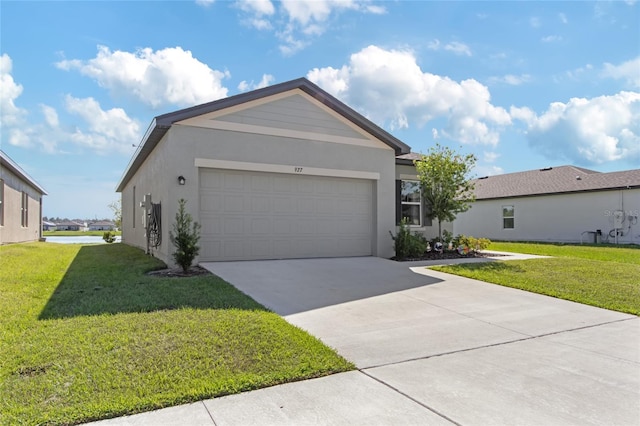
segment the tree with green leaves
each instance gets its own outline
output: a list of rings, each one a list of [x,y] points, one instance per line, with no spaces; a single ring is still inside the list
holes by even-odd
[[[475,200],[474,185],[469,175],[476,162],[476,158],[473,154],[463,155],[456,152],[447,147],[438,144],[429,150],[428,154],[422,155],[421,159],[414,162],[419,177],[424,203],[429,210],[427,216],[431,219],[437,219],[439,240],[442,241],[442,230],[441,225],[442,221],[453,221],[458,213],[467,211]]]
[[[200,238],[199,232],[200,230],[200,223],[194,222],[191,215],[185,211],[186,200],[180,198],[178,211],[175,217],[176,222],[173,225],[173,230],[169,234],[171,242],[176,248],[173,257],[176,262],[182,269],[184,273],[187,273],[199,251],[198,242]]]
[[[117,199],[119,200],[114,201],[107,206],[112,210],[114,217],[114,222],[115,226],[117,229],[121,229],[122,222],[122,218],[121,199]]]

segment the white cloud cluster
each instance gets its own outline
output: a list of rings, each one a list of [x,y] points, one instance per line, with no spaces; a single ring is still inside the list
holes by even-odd
[[[125,111],[119,108],[114,108],[106,111],[101,108],[98,102],[91,98],[80,99],[66,94],[65,101],[65,112],[80,118],[80,123],[68,126],[61,124],[57,110],[50,106],[42,104],[40,108],[43,118],[43,122],[33,124],[27,123],[9,129],[9,143],[13,145],[28,148],[38,147],[47,153],[56,153],[66,149],[65,144],[71,142],[82,148],[86,148],[99,154],[130,154],[132,150],[132,144],[137,143],[141,137],[140,125],[137,121],[128,117]]]
[[[434,119],[441,118],[446,120],[446,126],[433,132],[437,137],[444,136],[463,143],[475,143],[493,145],[498,143],[501,128],[512,123],[508,111],[491,104],[490,94],[487,87],[472,79],[456,82],[447,77],[435,75],[421,70],[412,51],[387,50],[371,45],[352,55],[348,64],[338,69],[330,67],[313,69],[306,74],[309,79],[378,123],[389,124],[391,128],[405,128],[411,125],[422,125]]]
[[[131,144],[138,142],[141,136],[140,126],[136,121],[128,117],[124,110],[117,108],[106,111],[102,110],[98,102],[92,98],[80,99],[67,95],[65,99],[65,109],[67,113],[77,116],[82,120],[80,124],[71,128],[61,124],[58,112],[54,107],[43,104],[39,105],[42,121],[34,123],[27,121],[28,110],[16,106],[15,102],[24,89],[14,81],[12,74],[12,59],[5,54],[0,57],[0,82],[2,88],[0,98],[2,130],[6,132],[8,144],[26,148],[38,148],[49,153],[59,152],[62,146],[70,141],[99,153],[131,153]]]
[[[269,74],[263,74],[262,78],[258,83],[254,83],[254,81],[248,82],[244,80],[239,83],[238,88],[242,93],[247,91],[254,90],[266,87],[272,84],[275,80],[274,76]]]
[[[441,50],[446,50],[458,55],[472,56],[472,52],[468,45],[460,42],[454,41],[449,43],[443,44],[437,39],[435,39],[427,44],[427,48],[434,51]]]
[[[603,67],[602,75],[609,78],[625,80],[626,84],[634,88],[640,88],[640,56],[618,65],[614,65],[606,62]]]
[[[23,89],[22,85],[16,83],[13,78],[12,73],[12,60],[7,54],[3,54],[0,58],[0,126],[11,126],[20,123],[26,114],[26,111],[16,106],[15,101],[22,93]]]
[[[102,86],[110,90],[116,96],[133,96],[139,101],[156,108],[168,104],[182,106],[188,106],[211,101],[227,96],[227,89],[222,84],[222,80],[229,76],[228,72],[213,70],[192,56],[191,51],[185,51],[181,47],[167,48],[155,51],[149,48],[141,49],[135,52],[113,51],[104,46],[98,46],[97,56],[89,60],[65,60],[55,63],[57,67],[64,70],[77,70],[81,73],[94,79]]]
[[[496,76],[488,78],[489,83],[493,83],[504,84],[515,86],[522,85],[522,84],[530,82],[532,78],[529,74],[524,74],[518,75],[508,74],[500,77]]]
[[[353,11],[361,13],[378,14],[383,14],[387,12],[383,6],[372,4],[370,0],[281,0],[277,8],[271,0],[237,0],[235,4],[247,17],[244,22],[259,30],[273,30],[280,43],[279,48],[282,54],[288,56],[293,54],[309,45],[313,37],[321,35],[325,32],[331,16],[344,11]]]
[[[566,103],[557,102],[550,104],[548,110],[539,116],[527,108],[511,108],[511,117],[524,121],[528,125],[527,137],[531,146],[551,158],[561,158],[581,164],[600,164],[611,161],[625,160],[631,163],[640,163],[640,93],[623,91],[614,95],[597,97],[589,99],[581,98],[572,98]]]
[[[80,146],[91,149],[99,153],[109,153],[115,151],[123,153],[131,153],[131,144],[139,142],[141,136],[139,123],[129,117],[123,109],[115,108],[105,111],[96,100],[90,97],[81,99],[66,95],[65,100],[65,107],[68,112],[81,118],[88,130],[84,131],[78,126],[70,133],[71,140]]]

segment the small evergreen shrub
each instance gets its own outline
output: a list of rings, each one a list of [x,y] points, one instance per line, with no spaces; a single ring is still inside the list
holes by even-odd
[[[113,233],[109,231],[103,233],[103,240],[107,243],[114,243],[116,239],[115,233]]]
[[[194,222],[191,215],[185,211],[186,200],[180,198],[178,212],[176,213],[175,222],[173,225],[173,230],[169,234],[171,242],[176,248],[173,257],[177,265],[179,265],[186,274],[199,252],[198,242],[200,237],[199,233],[200,229],[200,223]]]

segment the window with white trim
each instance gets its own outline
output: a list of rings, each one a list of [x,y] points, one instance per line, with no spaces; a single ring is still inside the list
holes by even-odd
[[[421,226],[422,222],[422,206],[420,181],[401,180],[401,218],[406,220],[408,225],[413,226]]]
[[[514,229],[515,222],[515,213],[514,206],[512,205],[508,205],[506,206],[502,206],[502,211],[503,229]]]
[[[21,216],[21,226],[24,227],[28,227],[28,195],[26,192],[22,192]]]

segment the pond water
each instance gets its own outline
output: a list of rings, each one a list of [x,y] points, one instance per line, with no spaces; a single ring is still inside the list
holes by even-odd
[[[106,243],[101,236],[46,236],[46,242],[65,244],[104,244]],[[116,236],[116,242],[121,242],[121,236]]]

